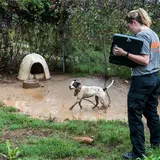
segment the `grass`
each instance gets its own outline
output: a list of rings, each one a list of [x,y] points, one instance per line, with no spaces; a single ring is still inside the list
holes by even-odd
[[[118,121],[107,121],[101,120],[97,121],[68,121],[61,123],[54,122],[41,120],[37,119],[33,119],[25,115],[18,112],[15,108],[11,107],[7,108],[1,105],[0,110],[0,133],[1,137],[0,144],[0,153],[7,155],[7,150],[6,141],[9,140],[14,147],[18,147],[20,154],[19,160],[52,160],[56,159],[59,160],[63,159],[68,160],[83,160],[87,159],[94,160],[121,160],[124,152],[131,150],[131,145],[130,143],[128,126],[126,122]],[[73,138],[79,136],[88,136],[93,138],[94,142],[90,145],[73,140]],[[160,157],[160,149],[155,150],[151,149],[147,140],[147,152],[149,156]],[[150,138],[147,131],[146,136],[148,140]]]

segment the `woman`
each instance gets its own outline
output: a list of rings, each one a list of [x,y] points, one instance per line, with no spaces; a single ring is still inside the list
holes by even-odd
[[[137,63],[137,67],[132,69],[132,78],[130,88],[128,94],[128,118],[130,133],[130,137],[132,145],[132,152],[127,153],[123,155],[124,159],[134,159],[143,157],[143,154],[145,154],[145,147],[144,126],[142,120],[142,114],[147,120],[147,125],[150,131],[150,142],[152,147],[158,147],[160,144],[160,122],[159,117],[157,112],[158,100],[158,90],[160,85],[160,81],[158,75],[159,68],[160,52],[160,44],[159,39],[157,35],[154,31],[150,29],[151,21],[150,17],[149,17],[147,12],[144,9],[140,8],[129,12],[126,18],[128,28],[139,38],[143,40],[143,46],[141,52],[141,54],[137,55],[129,53],[118,47],[115,47],[114,52],[117,56],[124,56],[129,59]]]

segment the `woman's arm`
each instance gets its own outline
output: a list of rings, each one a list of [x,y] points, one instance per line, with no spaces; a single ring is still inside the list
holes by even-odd
[[[135,62],[140,65],[144,65],[144,66],[148,64],[149,64],[149,55],[145,54],[136,55],[131,53],[129,53],[127,57],[129,59]],[[117,47],[115,47],[114,50],[115,55],[118,56],[124,56],[124,58],[127,54],[128,53],[121,48]]]

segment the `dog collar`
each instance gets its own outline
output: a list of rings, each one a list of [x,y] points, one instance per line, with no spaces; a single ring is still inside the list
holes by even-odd
[[[81,85],[80,87],[75,89],[74,96],[77,96],[78,94],[81,90]]]

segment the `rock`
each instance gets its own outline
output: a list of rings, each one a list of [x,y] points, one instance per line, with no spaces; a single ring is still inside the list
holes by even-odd
[[[41,87],[44,87],[44,84],[41,84]]]
[[[92,138],[88,137],[75,137],[72,139],[82,142],[89,144],[92,144],[94,141]]]
[[[123,81],[128,84],[129,83],[128,80]]]

